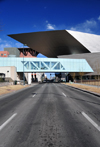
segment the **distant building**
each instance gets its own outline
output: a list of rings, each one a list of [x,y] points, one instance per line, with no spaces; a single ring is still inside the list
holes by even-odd
[[[4,48],[4,51],[8,51],[9,53],[9,55],[16,55],[14,56],[19,57],[20,53],[18,49],[19,48],[14,47],[10,47],[8,48]]]
[[[27,58],[36,58],[38,54],[38,52],[30,48],[18,48],[14,47],[10,47],[8,48],[4,48],[4,51],[0,51],[0,57],[8,57],[12,59],[13,58],[19,57],[20,58],[26,57]],[[15,72],[17,71],[15,66],[8,66],[4,67],[0,67],[0,74],[2,70],[3,74],[5,74],[5,80],[11,82],[16,80],[18,81],[23,80],[23,73],[19,72]],[[30,84],[32,82],[36,82],[41,81],[41,77],[43,73],[32,73],[32,76],[31,73],[26,73],[24,74],[26,81]],[[23,49],[24,49],[24,57],[23,54]],[[33,76],[34,75],[36,76]]]
[[[0,51],[0,57],[8,57],[9,56],[9,52],[7,51]]]
[[[38,52],[30,48],[24,48],[24,57],[30,58],[34,58],[37,57],[38,53]],[[18,56],[23,57],[23,48],[18,48],[18,49],[20,53],[20,55]]]

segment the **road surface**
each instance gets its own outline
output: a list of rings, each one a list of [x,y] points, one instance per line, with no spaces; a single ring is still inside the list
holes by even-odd
[[[62,84],[50,83],[46,83],[44,84],[39,84],[21,91],[11,95],[4,97],[0,99],[0,147],[100,147],[100,97],[95,96],[91,94],[83,92],[74,88]]]

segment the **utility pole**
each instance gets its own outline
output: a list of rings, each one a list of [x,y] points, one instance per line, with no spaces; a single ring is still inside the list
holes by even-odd
[[[28,46],[25,44],[23,44],[23,85],[25,85],[25,81],[24,70],[24,46]]]

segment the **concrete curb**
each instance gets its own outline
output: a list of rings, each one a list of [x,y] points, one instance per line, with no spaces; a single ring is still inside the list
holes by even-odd
[[[35,85],[39,85],[37,84],[32,85],[34,84],[31,85],[28,87],[23,88],[12,92],[6,94],[0,95],[0,100],[8,96],[10,96],[19,92],[23,91],[27,89],[35,86]]]
[[[94,92],[89,91],[79,88],[72,86],[71,86],[64,84],[65,85],[79,90],[93,95],[96,96],[98,96],[100,99],[100,94],[98,94]]]

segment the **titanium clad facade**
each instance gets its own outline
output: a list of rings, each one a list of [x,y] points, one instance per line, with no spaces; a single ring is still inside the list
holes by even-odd
[[[98,35],[86,33],[74,31],[66,30],[69,34],[70,34],[78,41],[92,53],[100,52],[100,35]]]
[[[68,55],[58,56],[58,58],[62,58],[67,59],[65,58],[70,59],[70,58],[73,59],[86,59],[86,60],[93,70],[94,72],[93,73],[89,73],[89,75],[98,75],[97,70],[99,70],[100,71],[100,53],[86,53],[84,54],[78,54]],[[98,73],[100,74],[100,72]]]
[[[54,31],[51,31],[39,32],[23,33],[19,34],[15,34],[7,35],[18,41],[24,44],[27,44],[27,46],[48,57],[52,58],[56,58],[57,56],[64,55],[76,54],[89,53],[100,52],[100,35],[96,35],[92,34],[79,32],[75,31],[63,30],[58,30]]]

